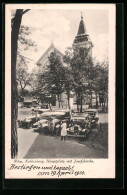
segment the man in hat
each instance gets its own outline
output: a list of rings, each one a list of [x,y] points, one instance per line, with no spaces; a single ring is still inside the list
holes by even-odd
[[[64,140],[65,142],[65,138],[67,134],[67,125],[65,120],[64,119],[61,123],[61,140],[60,141]]]

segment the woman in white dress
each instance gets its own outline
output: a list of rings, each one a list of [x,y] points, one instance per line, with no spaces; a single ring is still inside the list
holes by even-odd
[[[67,134],[67,125],[65,121],[62,121],[61,126],[61,141],[64,140],[65,142],[65,138]]]

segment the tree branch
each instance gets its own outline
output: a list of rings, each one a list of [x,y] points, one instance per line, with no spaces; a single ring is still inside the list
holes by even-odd
[[[26,9],[26,10],[22,12],[22,15],[29,11],[31,9]],[[10,20],[13,22],[15,18],[15,16]]]
[[[25,9],[27,10],[23,11],[22,15],[29,11],[31,9]]]
[[[20,54],[17,55],[20,56],[29,60],[33,61],[34,63],[35,64],[36,64],[34,60],[27,57]]]

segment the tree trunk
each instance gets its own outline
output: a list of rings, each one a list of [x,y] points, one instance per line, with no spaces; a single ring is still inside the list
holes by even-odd
[[[104,99],[104,113],[105,111],[105,97]]]
[[[24,96],[24,88],[21,88],[21,95]]]
[[[50,99],[48,105],[49,103],[49,109],[52,110],[51,102]]]
[[[70,94],[71,93],[67,92],[68,100],[68,107],[70,110]]]
[[[105,92],[103,92],[104,102],[103,106],[104,108],[104,113],[105,111]]]
[[[97,91],[96,93],[96,108],[98,108],[98,104],[97,95]]]
[[[63,109],[63,104],[62,95],[60,95],[60,100],[61,106]]]
[[[77,110],[79,113],[79,105],[78,102],[79,104],[78,94],[76,94],[77,98]]]
[[[60,107],[60,96],[58,94],[58,99],[59,109]]]
[[[82,114],[82,96],[81,94],[80,105],[81,103],[80,111]]]
[[[91,93],[90,104],[91,109],[92,107],[92,83],[91,85],[91,90],[90,88]]]
[[[104,92],[102,90],[103,97],[102,101],[103,99],[102,104],[102,109],[104,112],[105,106],[104,108],[104,103],[105,97],[104,96]]]
[[[64,101],[60,100],[61,104],[62,109],[63,107],[63,102]]]
[[[17,156],[18,152],[18,142],[17,129],[17,125],[18,107],[18,95],[17,90],[16,73],[16,69],[17,51],[18,39],[19,31],[21,23],[22,17],[23,9],[18,9],[20,10],[17,10],[14,18],[13,23],[11,35],[11,158],[15,158]]]
[[[107,97],[107,113],[108,111],[108,95]]]

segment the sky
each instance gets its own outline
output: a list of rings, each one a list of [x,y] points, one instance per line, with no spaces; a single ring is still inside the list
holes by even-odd
[[[32,34],[28,37],[33,40],[37,45],[37,47],[38,51],[36,52],[33,50],[23,51],[23,55],[31,59],[36,63],[31,63],[31,68],[34,68],[37,61],[50,45],[53,41],[53,43],[57,49],[58,49],[63,53],[64,53],[67,47],[71,47],[75,37],[77,34],[79,25],[81,18],[81,10],[83,14],[83,19],[87,30],[87,34],[89,34],[91,40],[94,46],[92,52],[93,57],[96,57],[97,60],[102,61],[108,58],[108,47],[109,25],[108,10],[106,9],[101,10],[99,9],[73,10],[51,10],[46,9],[34,10],[31,9],[30,11],[23,15],[22,21],[22,25],[28,26],[31,33]]]

